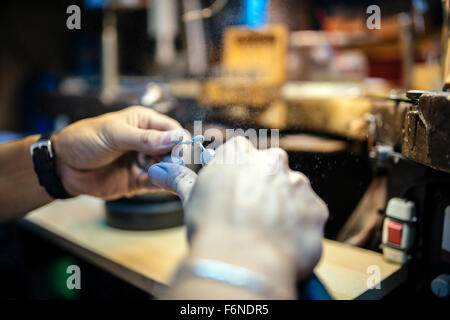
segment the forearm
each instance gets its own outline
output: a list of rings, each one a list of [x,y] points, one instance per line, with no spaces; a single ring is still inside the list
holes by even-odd
[[[36,135],[2,144],[0,144],[0,221],[4,221],[20,217],[31,211],[52,201],[53,200],[47,193],[44,188],[39,185],[38,179],[35,173],[30,152],[30,145],[37,141],[39,136]]]
[[[296,276],[294,264],[288,259],[276,248],[257,235],[251,232],[212,227],[198,235],[194,240],[191,251],[186,259],[186,263],[194,262],[200,259],[209,259],[223,262],[250,270],[264,277],[272,290],[270,296],[261,292],[255,292],[248,288],[229,285],[225,283],[193,276],[180,277],[174,282],[166,298],[173,299],[288,299],[296,299],[295,284]]]

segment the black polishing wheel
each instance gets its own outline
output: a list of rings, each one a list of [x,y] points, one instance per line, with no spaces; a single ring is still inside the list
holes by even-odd
[[[106,212],[106,223],[112,227],[129,230],[157,230],[175,227],[183,225],[183,210],[181,202],[177,196],[167,192],[157,192],[131,198],[126,198],[105,202]]]

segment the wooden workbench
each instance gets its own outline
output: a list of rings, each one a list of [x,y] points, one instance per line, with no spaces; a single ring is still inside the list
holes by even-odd
[[[21,223],[26,228],[40,235],[93,264],[144,290],[157,296],[162,292],[187,251],[185,228],[181,227],[157,231],[128,231],[112,228],[105,224],[103,201],[94,198],[82,196],[74,199],[54,202],[29,214]],[[405,270],[399,265],[385,261],[381,254],[324,239],[324,250],[322,258],[315,271],[335,299],[363,299],[380,298],[404,281],[406,274]],[[370,275],[366,269],[372,265],[380,267],[381,289],[367,290],[367,280]]]

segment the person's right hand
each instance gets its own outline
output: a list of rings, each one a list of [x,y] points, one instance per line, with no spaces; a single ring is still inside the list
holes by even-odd
[[[308,179],[299,172],[290,170],[288,166],[287,155],[283,150],[277,148],[260,151],[254,148],[250,141],[240,136],[230,140],[216,150],[216,157],[197,175],[188,168],[171,163],[163,163],[153,166],[149,171],[150,179],[153,184],[179,193],[185,204],[185,218],[188,228],[195,231],[195,237],[203,240],[196,246],[215,251],[211,243],[219,244],[233,241],[233,237],[245,234],[246,243],[242,243],[236,250],[247,248],[257,250],[258,244],[275,248],[280,254],[282,260],[293,264],[299,277],[309,274],[320,258],[323,233],[323,228],[328,216],[327,206],[313,191]],[[226,159],[228,164],[221,164]],[[229,239],[214,239],[226,237]]]

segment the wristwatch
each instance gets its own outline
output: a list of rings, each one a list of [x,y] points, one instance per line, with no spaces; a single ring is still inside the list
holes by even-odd
[[[34,170],[38,178],[40,185],[45,188],[48,194],[55,199],[67,199],[72,197],[65,189],[57,172],[56,161],[56,156],[52,144],[51,138],[52,134],[41,135],[38,141],[31,145],[30,150],[34,166]]]

